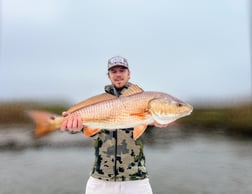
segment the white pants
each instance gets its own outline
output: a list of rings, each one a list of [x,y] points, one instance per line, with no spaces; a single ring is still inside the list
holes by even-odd
[[[94,178],[90,176],[87,182],[86,189],[86,193],[84,194],[153,194],[152,191],[148,178],[142,180],[126,181],[121,181],[115,182],[105,181]]]

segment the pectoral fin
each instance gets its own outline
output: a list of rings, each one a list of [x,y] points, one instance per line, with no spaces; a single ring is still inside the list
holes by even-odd
[[[144,111],[140,110],[142,111],[130,113],[130,116],[137,117],[138,119],[145,120],[146,119],[146,115],[147,117],[149,113],[146,111]]]
[[[99,128],[95,129],[91,128],[85,128],[84,131],[84,135],[90,137],[94,135],[100,131],[100,129]]]
[[[134,128],[133,132],[133,136],[134,140],[138,139],[143,133],[146,129],[147,127],[147,125],[143,124],[144,125],[140,125]]]
[[[135,116],[145,119],[145,114],[143,112],[139,112],[137,113],[130,113],[130,116]]]

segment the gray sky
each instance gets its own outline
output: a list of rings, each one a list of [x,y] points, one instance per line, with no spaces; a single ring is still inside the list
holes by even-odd
[[[50,99],[58,100],[64,100],[70,103],[74,103],[99,93],[103,92],[104,85],[109,83],[107,76],[107,59],[115,55],[121,55],[128,59],[132,75],[131,80],[146,90],[166,92],[186,101],[228,100],[234,102],[249,97],[251,88],[250,81],[249,18],[248,0],[103,0],[1,0],[1,34],[0,95],[0,101],[32,99],[38,101]]]

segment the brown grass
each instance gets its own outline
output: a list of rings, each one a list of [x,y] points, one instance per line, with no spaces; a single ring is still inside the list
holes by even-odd
[[[32,109],[45,110],[52,112],[61,114],[61,112],[67,109],[64,105],[60,105],[50,104],[51,105],[42,104],[31,102],[8,102],[6,103],[0,103],[0,124],[26,124],[31,123],[31,120],[25,112]]]

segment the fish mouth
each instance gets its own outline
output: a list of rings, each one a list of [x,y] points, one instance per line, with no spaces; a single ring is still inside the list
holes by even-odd
[[[152,115],[155,121],[156,121],[160,124],[168,124],[177,120],[181,118],[189,115],[190,113],[187,112],[182,114],[180,113],[181,114],[165,115],[158,115],[156,114]]]
[[[190,115],[193,111],[193,106],[189,104],[187,104],[187,105],[189,109],[189,110],[187,114],[188,115]]]
[[[187,103],[185,105],[184,103],[185,110],[181,113],[180,113],[177,115],[186,116],[191,114],[193,110],[193,106]]]
[[[192,112],[194,110],[191,110],[184,113],[180,114],[179,114],[178,118],[185,117],[185,116],[189,116]]]

